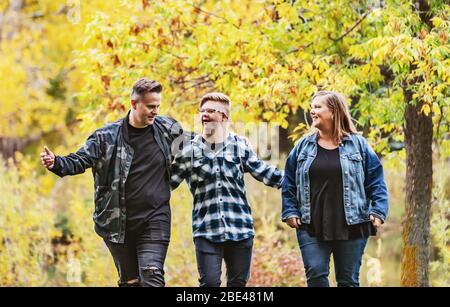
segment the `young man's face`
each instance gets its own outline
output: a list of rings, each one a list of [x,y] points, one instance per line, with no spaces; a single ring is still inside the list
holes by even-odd
[[[223,104],[219,102],[213,101],[206,101],[202,106],[200,110],[201,114],[202,126],[209,125],[213,123],[217,123],[227,121],[227,117],[225,115],[225,108]]]
[[[150,92],[146,94],[138,100],[131,100],[132,107],[134,110],[135,118],[140,125],[144,126],[153,124],[156,117],[158,113],[162,97],[161,93]]]

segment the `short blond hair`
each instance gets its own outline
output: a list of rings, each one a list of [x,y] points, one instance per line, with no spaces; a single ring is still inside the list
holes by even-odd
[[[230,106],[231,102],[230,98],[226,95],[222,93],[218,92],[211,92],[213,93],[208,93],[206,94],[201,98],[200,105],[201,106],[208,101],[213,101],[222,103],[226,105]]]

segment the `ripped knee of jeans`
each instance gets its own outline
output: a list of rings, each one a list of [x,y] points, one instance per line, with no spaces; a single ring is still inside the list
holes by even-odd
[[[142,272],[142,282],[143,286],[162,287],[165,285],[164,274],[164,270],[159,268],[158,267],[153,265],[151,265],[141,268]]]
[[[149,275],[164,275],[164,271],[158,267],[153,265],[150,265],[143,268],[142,267],[142,271]]]
[[[119,285],[119,287],[139,287],[140,285],[140,280],[137,278],[122,282],[120,280]]]

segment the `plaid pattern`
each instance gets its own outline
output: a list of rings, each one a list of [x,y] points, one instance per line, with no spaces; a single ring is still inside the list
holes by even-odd
[[[282,183],[283,173],[275,167],[268,165],[259,159],[254,152],[247,144],[245,140],[231,133],[223,144],[222,148],[215,152],[209,149],[207,145],[203,143],[200,135],[196,135],[175,158],[172,168],[171,185],[174,190],[185,178],[194,199],[192,216],[193,224],[193,236],[205,238],[213,242],[240,241],[254,236],[253,220],[250,207],[247,200],[244,183],[244,172],[248,172],[256,179],[269,186],[280,188]]]

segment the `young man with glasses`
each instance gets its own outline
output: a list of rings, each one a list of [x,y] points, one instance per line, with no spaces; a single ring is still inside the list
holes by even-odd
[[[280,188],[283,176],[281,171],[274,167],[266,164],[258,158],[245,139],[229,132],[228,127],[230,116],[230,99],[222,93],[210,93],[201,98],[200,108],[203,131],[201,135],[197,135],[189,142],[175,158],[172,168],[171,186],[173,190],[185,179],[194,198],[192,217],[193,234],[201,287],[219,287],[221,283],[221,274],[222,260],[224,260],[227,268],[227,287],[244,287],[248,281],[250,270],[254,232],[253,221],[244,186],[244,173],[248,172],[256,179],[269,186]]]

